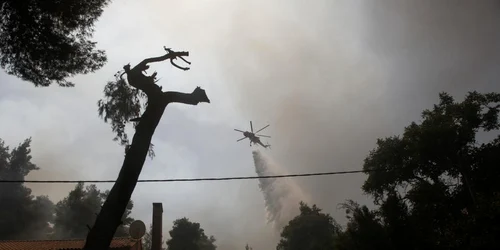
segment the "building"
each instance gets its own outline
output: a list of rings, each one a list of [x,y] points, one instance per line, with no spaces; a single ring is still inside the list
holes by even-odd
[[[0,241],[0,250],[79,250],[84,248],[85,239],[69,239],[67,240],[14,240]],[[153,203],[153,216],[152,242],[152,250],[161,250],[162,234],[162,215],[163,211],[162,207],[162,203]],[[143,250],[142,239],[134,239],[131,237],[117,237],[112,240],[109,250]]]
[[[72,239],[68,240],[14,240],[0,241],[0,250],[74,250],[83,249],[85,240],[83,239]],[[142,244],[141,240],[135,240],[131,238],[127,237],[122,237],[120,238],[114,238],[112,241],[109,249],[116,250],[142,250]]]

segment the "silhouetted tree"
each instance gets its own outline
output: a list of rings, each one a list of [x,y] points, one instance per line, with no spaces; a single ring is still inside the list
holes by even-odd
[[[182,218],[174,221],[172,230],[169,231],[170,237],[171,237],[167,242],[167,250],[182,250],[186,249],[195,250],[215,250],[216,248],[214,236],[207,237],[205,234],[204,229],[201,228],[199,223],[188,221],[190,220],[186,218]]]
[[[361,206],[357,203],[351,200],[349,200],[339,205],[346,210],[347,217],[349,220],[346,228],[343,232],[339,233],[335,243],[335,249],[344,250],[349,250],[354,249],[358,250],[381,249],[392,249],[385,227],[382,223],[377,211],[371,211],[365,206]]]
[[[339,233],[340,228],[330,215],[322,212],[315,204],[311,207],[301,201],[300,206],[300,214],[290,221],[283,229],[281,233],[281,239],[276,249],[279,250],[329,250],[334,249],[335,236]]]
[[[451,96],[445,93],[440,94],[440,102],[430,110],[424,110],[422,114],[423,121],[419,124],[413,123],[405,129],[403,135],[377,140],[377,146],[365,160],[364,170],[373,170],[362,187],[364,191],[374,196],[377,203],[381,205],[381,212],[394,246],[401,250],[409,245],[417,249],[456,249],[460,248],[475,249],[485,248],[491,249],[500,247],[500,240],[494,235],[500,235],[500,210],[497,205],[500,201],[500,185],[498,181],[500,174],[498,166],[500,151],[499,120],[500,94],[495,93],[481,94],[470,91],[463,102],[455,102]],[[479,144],[477,137],[478,133],[497,137],[491,141]],[[496,134],[488,133],[496,130]]]
[[[387,197],[379,209],[378,214],[385,228],[385,234],[388,238],[392,247],[391,249],[432,249],[433,243],[432,245],[433,239],[425,236],[426,232],[421,230],[422,228],[418,229],[417,225],[422,224],[422,222],[416,221],[411,216],[411,210],[398,193],[389,193]]]
[[[84,238],[88,235],[89,227],[93,226],[96,217],[109,191],[102,192],[94,185],[90,185],[85,188],[83,183],[78,183],[74,189],[64,199],[57,203],[55,211],[54,229],[55,233],[54,238],[61,239]],[[128,235],[128,226],[134,221],[129,216],[133,207],[133,202],[130,201],[125,212],[122,217],[122,223],[116,232],[115,236],[119,237]]]
[[[12,0],[0,0],[0,65],[9,74],[17,76],[24,80],[32,82],[36,86],[48,86],[55,83],[61,86],[74,86],[66,79],[77,74],[85,74],[101,68],[107,60],[104,51],[95,49],[96,43],[89,40],[93,33],[93,26],[110,0],[64,1]]]
[[[45,196],[34,197],[31,193],[31,189],[24,186],[23,183],[0,183],[0,240],[29,239],[44,239],[51,231],[49,223],[53,218],[53,203]],[[0,138],[0,180],[23,180],[31,171],[40,169],[35,164],[31,162],[30,147],[31,139],[27,139],[18,146],[11,150],[5,145],[4,141]]]
[[[166,48],[167,53],[161,57],[148,58],[132,68],[128,64],[123,67],[127,75],[128,85],[120,73],[116,75],[116,81],[107,83],[104,90],[105,99],[98,102],[99,114],[105,122],[110,121],[113,131],[117,133],[116,140],[120,140],[121,144],[125,146],[126,155],[118,177],[109,194],[97,218],[94,226],[88,235],[84,249],[102,249],[108,247],[120,222],[120,216],[124,212],[128,201],[132,194],[148,153],[152,156],[151,141],[156,128],[159,123],[167,105],[173,103],[196,105],[201,102],[210,102],[204,90],[198,87],[191,93],[184,93],[169,91],[163,92],[161,87],[156,84],[155,73],[151,76],[145,76],[142,72],[149,68],[147,64],[169,60],[177,67],[185,70],[190,69],[180,67],[173,63],[174,59],[188,56],[188,52],[175,52]],[[125,132],[125,126],[130,121],[138,122],[135,128],[135,133],[131,145]]]

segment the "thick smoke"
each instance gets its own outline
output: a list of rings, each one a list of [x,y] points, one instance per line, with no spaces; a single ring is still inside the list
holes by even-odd
[[[500,47],[499,1],[401,1],[395,0],[373,1],[324,1],[311,3],[302,1],[274,1],[266,4],[265,10],[254,12],[251,5],[236,10],[238,18],[231,22],[230,37],[221,49],[221,65],[236,65],[221,72],[227,81],[241,112],[255,120],[265,120],[273,125],[273,157],[293,172],[312,172],[362,169],[363,160],[374,146],[377,138],[400,134],[410,122],[419,120],[420,112],[438,101],[438,92],[447,91],[459,100],[468,91],[498,91]],[[297,180],[318,206],[331,213],[341,224],[345,216],[343,210],[337,210],[337,204],[347,199],[353,199],[365,204],[372,204],[371,198],[363,195],[361,188],[366,175],[357,175],[318,177]]]
[[[264,178],[259,180],[259,186],[263,194],[267,212],[267,222],[273,225],[278,232],[294,217],[299,213],[299,204],[301,201],[308,202],[308,199],[297,184],[292,179],[282,178]],[[255,166],[255,170],[258,176],[275,175],[280,175],[287,174],[285,170],[275,163],[269,158],[264,155],[258,150],[254,150],[253,155]]]

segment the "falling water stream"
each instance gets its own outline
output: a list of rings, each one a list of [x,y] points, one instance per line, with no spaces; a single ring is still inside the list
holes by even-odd
[[[279,231],[292,219],[299,214],[299,205],[300,201],[308,202],[308,198],[304,194],[301,188],[290,178],[264,178],[259,180],[259,186],[263,194],[266,206],[267,222],[273,225],[276,230]],[[273,175],[280,175],[287,174],[287,172],[277,164],[273,162],[271,158],[265,155],[257,149],[252,152],[254,160],[255,168],[256,173],[260,176]]]

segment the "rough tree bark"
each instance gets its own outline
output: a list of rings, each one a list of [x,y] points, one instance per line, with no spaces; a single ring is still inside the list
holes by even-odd
[[[151,77],[142,75],[142,71],[148,68],[147,63],[158,62],[183,56],[188,56],[189,52],[174,52],[167,49],[167,54],[160,57],[146,59],[132,69],[126,72],[129,80],[129,84],[145,92],[148,99],[148,104],[136,127],[136,131],[133,137],[132,143],[126,153],[125,158],[117,179],[110,192],[100,212],[97,217],[94,225],[88,233],[84,248],[86,250],[108,249],[117,228],[121,223],[121,218],[131,197],[146,159],[153,135],[167,105],[171,103],[179,103],[192,105],[196,105],[201,102],[211,103],[210,102],[204,90],[198,87],[191,93],[182,93],[169,91],[164,93],[159,86],[150,81]],[[186,70],[189,68],[181,68],[173,63],[176,67]]]

